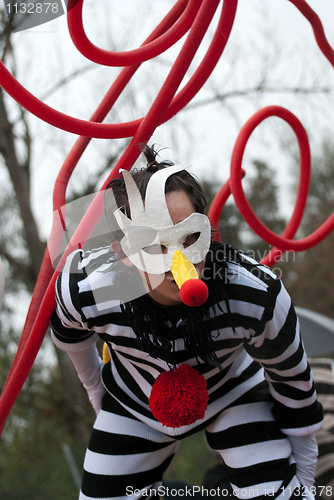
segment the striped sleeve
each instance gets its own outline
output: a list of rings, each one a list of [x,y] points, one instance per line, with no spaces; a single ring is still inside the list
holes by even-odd
[[[283,432],[293,435],[305,435],[316,431],[321,427],[323,418],[322,405],[317,401],[313,377],[304,349],[300,334],[299,322],[289,296],[280,280],[274,279],[268,285],[266,305],[258,329],[245,346],[249,354],[262,365],[265,371],[265,376],[269,384],[270,391],[275,401],[273,412]]]
[[[310,359],[310,364],[314,374],[316,388],[319,400],[323,404],[324,410],[324,424],[321,430],[316,433],[316,437],[318,445],[319,453],[315,475],[316,481],[319,486],[319,497],[329,500],[334,500],[334,493],[333,489],[334,485],[334,363],[333,359],[319,358]]]
[[[84,270],[80,265],[82,257],[82,251],[78,250],[68,257],[65,267],[58,277],[56,284],[56,306],[51,319],[51,331],[52,339],[56,346],[61,349],[67,351],[80,351],[85,349],[96,342],[98,335],[94,332],[88,329],[86,321],[80,306],[78,289],[79,289],[78,283],[86,276]]]

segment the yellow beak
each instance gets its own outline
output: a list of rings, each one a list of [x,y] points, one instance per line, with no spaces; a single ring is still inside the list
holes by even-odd
[[[195,267],[194,266],[181,251],[178,250],[174,253],[171,265],[171,271],[176,282],[179,288],[187,281],[190,279],[199,279],[199,277]]]
[[[109,351],[108,346],[105,342],[103,345],[102,357],[103,361],[104,364],[108,363],[111,358],[110,355]]]

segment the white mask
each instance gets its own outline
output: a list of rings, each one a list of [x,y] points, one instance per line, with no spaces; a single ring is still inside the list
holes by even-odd
[[[211,236],[211,229],[208,217],[199,213],[194,213],[179,223],[174,225],[168,210],[165,195],[165,183],[169,176],[186,168],[181,165],[176,165],[171,167],[167,167],[154,173],[148,183],[145,198],[144,204],[140,193],[130,173],[126,171],[122,172],[126,187],[132,219],[130,219],[119,209],[114,212],[115,217],[124,234],[121,242],[121,246],[124,253],[137,268],[151,274],[160,274],[170,271],[174,253],[178,250],[182,252],[192,264],[196,264],[203,261],[209,249]],[[195,233],[199,233],[197,240],[192,244],[186,247],[183,245],[187,237]],[[164,246],[164,253],[160,247]]]

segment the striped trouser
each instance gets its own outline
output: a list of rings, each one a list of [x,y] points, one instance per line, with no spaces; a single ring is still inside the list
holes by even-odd
[[[157,430],[138,420],[112,398],[108,396],[103,399],[102,409],[97,417],[85,459],[82,486],[79,500],[96,499],[131,499],[160,495],[162,475],[169,465],[183,435],[174,436]],[[225,463],[230,481],[234,490],[235,498],[258,498],[264,496],[273,498],[286,499],[295,496],[301,497],[289,440],[279,429],[272,415],[270,401],[248,401],[246,395],[223,411],[206,425],[207,438],[209,445],[220,453]],[[205,471],[199,471],[199,479],[204,476]]]

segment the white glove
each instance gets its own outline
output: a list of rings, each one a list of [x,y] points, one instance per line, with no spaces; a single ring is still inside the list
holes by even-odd
[[[88,348],[82,351],[72,352],[67,352],[78,374],[80,380],[87,391],[89,399],[97,415],[101,409],[102,399],[106,391],[102,382],[101,374],[103,366],[103,362],[99,355],[95,343]]]
[[[315,433],[303,436],[294,436],[290,435],[288,436],[292,449],[292,454],[296,462],[297,476],[302,485],[309,488],[314,485],[315,476],[315,472],[318,454],[318,448],[315,436]]]

